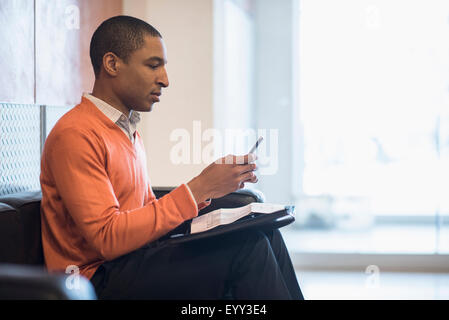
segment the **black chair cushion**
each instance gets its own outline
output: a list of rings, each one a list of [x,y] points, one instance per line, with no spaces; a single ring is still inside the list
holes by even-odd
[[[0,263],[32,264],[36,264],[40,265],[44,264],[41,236],[40,206],[41,196],[41,191],[34,192],[24,192],[0,197]]]
[[[72,274],[70,275],[60,273],[54,274],[50,274],[46,272],[43,266],[30,266],[7,264],[0,264],[0,300],[22,300],[26,299],[39,300],[68,300],[76,299],[91,300],[97,298],[93,285],[86,278]]]

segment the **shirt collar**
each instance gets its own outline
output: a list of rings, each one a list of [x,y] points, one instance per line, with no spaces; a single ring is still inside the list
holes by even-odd
[[[117,123],[120,119],[120,122],[129,121],[131,125],[136,125],[140,120],[140,113],[131,109],[130,113],[129,118],[120,111],[110,105],[104,101],[88,93],[84,93],[83,96],[88,99],[102,111],[113,123]]]
[[[136,111],[132,110],[131,109],[130,114],[129,120],[132,125],[134,125],[138,123],[139,121],[140,123],[140,113]]]

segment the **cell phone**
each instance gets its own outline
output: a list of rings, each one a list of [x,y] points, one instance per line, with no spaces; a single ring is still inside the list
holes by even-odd
[[[254,153],[258,147],[261,142],[263,141],[263,137],[261,137],[263,136],[259,137],[255,144],[250,150],[248,153]]]

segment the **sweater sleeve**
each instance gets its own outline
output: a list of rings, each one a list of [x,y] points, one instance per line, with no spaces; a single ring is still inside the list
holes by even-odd
[[[149,242],[160,237],[186,220],[197,216],[198,208],[185,184],[180,186],[160,199],[150,201],[142,207],[126,211],[121,209],[106,171],[105,149],[98,137],[72,129],[65,130],[49,142],[45,160],[59,194],[69,214],[80,232],[89,244],[106,260],[110,260],[137,249]]]

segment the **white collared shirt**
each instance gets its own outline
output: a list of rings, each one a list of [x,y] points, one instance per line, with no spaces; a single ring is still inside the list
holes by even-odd
[[[128,117],[121,112],[104,101],[88,93],[84,93],[83,96],[88,99],[101,111],[114,123],[128,136],[132,143],[136,142],[134,136],[137,128],[137,124],[140,120],[140,113],[132,110],[130,112],[130,116]]]

